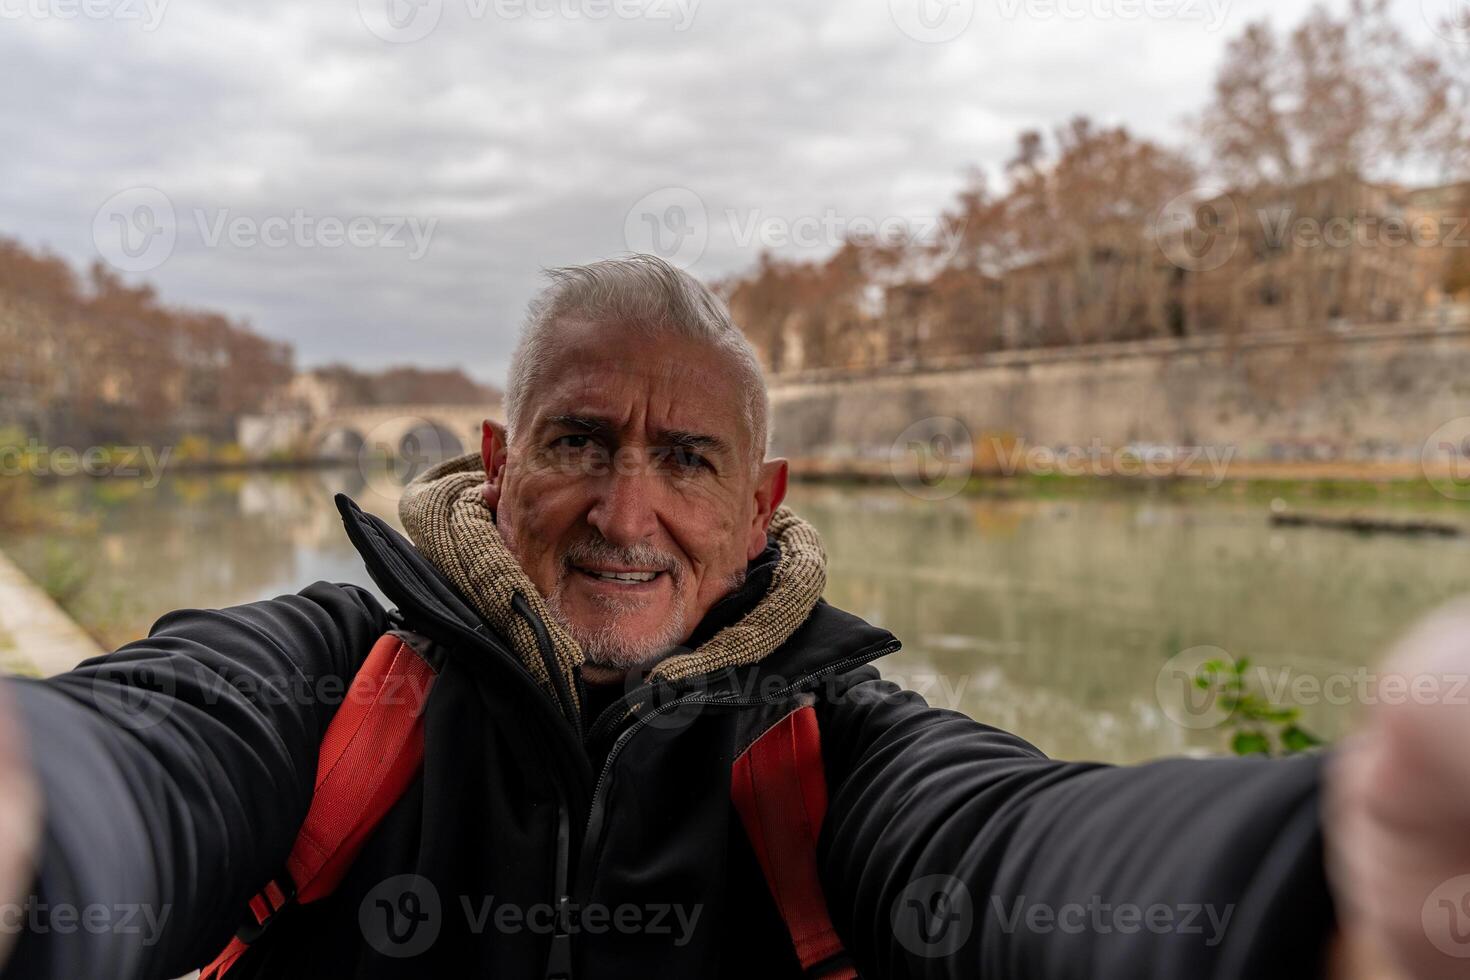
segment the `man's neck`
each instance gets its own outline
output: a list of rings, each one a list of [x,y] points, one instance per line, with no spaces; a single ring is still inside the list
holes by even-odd
[[[600,664],[587,663],[582,666],[582,676],[585,684],[601,686],[624,683],[628,674],[628,669],[609,666]]]

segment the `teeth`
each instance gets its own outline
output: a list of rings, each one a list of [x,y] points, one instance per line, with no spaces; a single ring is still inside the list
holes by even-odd
[[[607,581],[642,582],[652,581],[658,573],[654,572],[598,572],[589,570],[589,574]]]

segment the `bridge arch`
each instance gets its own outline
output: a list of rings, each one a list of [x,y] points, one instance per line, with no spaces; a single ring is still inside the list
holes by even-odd
[[[390,405],[345,407],[312,421],[307,444],[314,450],[324,446],[367,460],[391,460],[398,464],[408,462],[416,471],[479,446],[481,420],[502,418],[501,406],[496,403],[486,406],[464,405]]]
[[[313,455],[321,458],[340,459],[356,459],[363,449],[366,437],[353,425],[337,425],[318,431],[312,440],[311,449]]]

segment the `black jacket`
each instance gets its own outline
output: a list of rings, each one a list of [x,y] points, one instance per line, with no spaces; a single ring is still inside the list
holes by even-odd
[[[46,682],[12,682],[48,804],[45,849],[19,948],[0,976],[13,978],[172,978],[210,960],[241,923],[246,899],[281,869],[310,801],[319,742],[353,673],[379,634],[402,623],[431,639],[442,670],[427,709],[424,770],[379,828],[331,899],[291,909],[275,922],[231,977],[311,978],[542,977],[554,952],[558,895],[571,895],[567,953],[577,977],[798,977],[801,971],[728,795],[730,762],[754,733],[806,691],[817,697],[831,799],[818,853],[833,921],[865,977],[1121,978],[1298,977],[1314,975],[1332,920],[1322,870],[1318,801],[1321,759],[1168,761],[1132,768],[1051,761],[1024,741],[895,688],[867,663],[898,647],[891,635],[823,602],[783,647],[755,666],[628,696],[633,722],[615,704],[576,730],[460,596],[394,531],[340,498],[347,530],[395,613],[357,587],[317,583],[294,595],[224,610],[177,611],[160,619],[148,637]],[[57,911],[99,906],[87,929]],[[738,615],[739,598],[715,607],[714,617]]]

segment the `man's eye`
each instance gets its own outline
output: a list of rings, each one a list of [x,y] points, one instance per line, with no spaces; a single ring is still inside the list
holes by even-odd
[[[712,469],[708,460],[700,454],[692,450],[681,448],[674,448],[668,452],[667,457],[677,468],[690,472],[703,469]]]
[[[591,437],[584,434],[570,434],[558,438],[551,444],[555,447],[562,447],[570,449],[581,449],[591,445]]]

